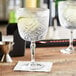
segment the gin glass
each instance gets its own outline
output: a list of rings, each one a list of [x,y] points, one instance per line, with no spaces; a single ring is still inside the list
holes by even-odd
[[[35,42],[41,40],[45,39],[46,37],[47,32],[48,28],[49,18],[49,9],[45,9],[37,8],[36,9],[32,8],[33,9],[27,8],[19,8],[16,13],[16,15],[18,23],[18,30],[21,37],[23,39],[26,41],[30,41],[31,42],[30,46],[31,54],[31,62],[29,64],[29,68],[32,69],[36,70],[41,68],[44,66],[42,64],[35,62],[35,49],[36,45]]]
[[[76,29],[76,1],[60,1],[58,7],[59,20],[62,27],[66,28],[70,30],[70,35],[69,44],[68,48],[60,50],[61,52],[66,54],[70,54],[74,52],[73,39],[73,30]],[[66,34],[66,36],[67,36],[67,35]]]

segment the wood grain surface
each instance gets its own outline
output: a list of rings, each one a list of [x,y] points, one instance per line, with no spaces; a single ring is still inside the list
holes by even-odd
[[[30,61],[31,60],[30,55],[30,50],[28,47],[25,52],[25,56],[21,57],[12,57],[13,61],[12,63],[0,63],[0,76],[76,76],[76,55],[75,51],[74,53],[69,55],[63,54],[59,52],[61,50],[59,49],[65,48],[67,47],[45,47],[47,48],[43,47],[44,48],[40,47],[42,48],[36,48],[36,61],[44,61],[49,62],[47,61],[53,62],[53,64],[52,71],[48,73],[40,72],[26,72],[14,71],[13,69],[19,60],[20,61]]]

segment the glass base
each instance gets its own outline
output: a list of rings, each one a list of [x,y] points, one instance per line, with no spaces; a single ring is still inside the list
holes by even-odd
[[[30,62],[29,64],[29,68],[32,70],[38,70],[44,68],[44,65],[37,62]]]
[[[65,49],[61,49],[60,52],[66,54],[72,54],[74,51],[74,47],[69,47]]]

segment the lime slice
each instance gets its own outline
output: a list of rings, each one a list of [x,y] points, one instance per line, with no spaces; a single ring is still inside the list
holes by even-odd
[[[38,29],[39,23],[35,18],[26,18],[20,17],[18,20],[18,24],[19,28],[21,28],[28,32],[29,30],[30,32],[35,30],[37,27]]]

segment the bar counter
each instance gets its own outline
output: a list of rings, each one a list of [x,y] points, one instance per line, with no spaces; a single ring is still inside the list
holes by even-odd
[[[28,47],[26,50],[26,55],[21,57],[12,57],[13,61],[12,63],[0,63],[0,76],[76,76],[76,53],[75,53],[68,55],[60,53],[60,49],[65,48],[67,47],[41,47],[39,48],[40,47],[36,48],[36,61],[44,61],[49,62],[47,61],[53,62],[53,66],[51,71],[49,72],[27,72],[15,71],[13,70],[18,61],[30,61],[31,60],[30,55],[30,50]]]

